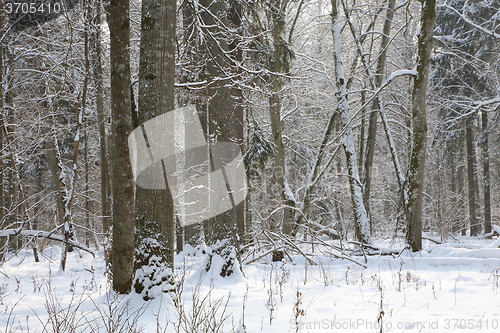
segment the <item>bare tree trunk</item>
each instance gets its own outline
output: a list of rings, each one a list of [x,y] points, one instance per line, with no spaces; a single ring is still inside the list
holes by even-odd
[[[484,233],[491,233],[491,197],[490,174],[489,152],[488,129],[488,116],[487,112],[482,112],[482,151],[483,173],[484,199]]]
[[[58,165],[58,161],[56,149],[54,142],[55,139],[50,139],[46,141],[46,153],[48,158],[49,164],[49,168],[51,172],[53,182],[56,193],[56,205],[59,224],[64,224],[64,206],[63,202],[64,192],[64,187],[59,176]]]
[[[112,168],[111,183],[113,195],[113,205],[112,218],[113,224],[112,261],[113,289],[119,293],[128,293],[131,289],[133,274],[134,242],[134,187],[132,169],[130,162],[128,147],[128,136],[132,130],[130,87],[130,33],[129,0],[110,0],[110,18],[109,23],[111,51],[111,100],[112,122],[111,158]]]
[[[7,185],[7,196],[5,199],[7,214],[6,218],[9,225],[21,225],[18,220],[18,188],[19,183],[15,179],[15,174],[14,170],[16,169],[15,160],[11,157],[8,162],[9,167],[4,174]],[[12,89],[13,83],[13,75],[11,74],[6,77],[7,91],[4,96],[4,127],[5,143],[4,150],[10,150],[10,156],[14,150],[14,148],[11,144],[12,140],[10,138],[15,135],[15,129],[13,126],[15,117],[13,105],[14,93]],[[21,237],[16,236],[12,236],[8,245],[14,249],[18,249],[22,246]],[[14,65],[14,61],[13,54],[4,48],[3,52],[7,58],[8,62],[7,64],[13,71]]]
[[[467,216],[465,208],[466,207],[465,194],[466,185],[465,182],[466,168],[464,162],[466,159],[464,155],[464,136],[463,132],[460,136],[460,146],[459,155],[457,159],[459,163],[457,170],[457,186],[458,199],[459,213],[460,219],[458,224],[458,228],[461,232],[462,235],[466,236],[467,222]]]
[[[232,63],[224,53],[229,50],[228,35],[229,31],[225,31],[220,23],[213,18],[220,17],[223,24],[227,26],[228,0],[203,0],[199,3],[208,10],[201,15],[203,19],[203,24],[209,27],[205,33],[210,34],[212,38],[207,38],[204,46],[206,54],[206,71],[207,79],[210,84],[205,91],[207,103],[206,126],[206,135],[210,143],[217,142],[232,142],[236,137],[235,132],[241,128],[235,128],[235,118],[231,90],[228,86],[230,82],[225,76],[224,69],[228,70],[232,69]],[[205,236],[209,250],[209,256],[206,270],[217,269],[214,273],[224,277],[232,275],[239,267],[237,250],[238,246],[237,227],[237,210],[231,195],[233,208],[212,218],[205,222]],[[213,258],[218,256],[224,261],[220,267],[213,265]],[[212,166],[211,170],[215,171],[213,167],[213,159],[211,159]]]
[[[479,234],[480,229],[480,225],[477,219],[477,194],[476,190],[477,186],[476,179],[476,160],[474,143],[473,124],[472,125],[473,120],[471,116],[468,116],[465,122],[466,130],[466,139],[467,161],[468,192],[469,211],[469,215],[470,235],[475,236]]]
[[[4,132],[4,103],[3,80],[3,48],[4,50],[3,42],[0,42],[0,228],[2,230],[6,227],[5,218],[5,208],[4,185],[4,160],[3,156],[4,146],[3,142]],[[0,237],[0,262],[3,262],[4,258],[5,251],[7,246],[7,237]],[[0,5],[0,34],[2,35],[5,33],[3,28],[5,19],[3,9],[3,1]]]
[[[140,126],[145,122],[175,108],[174,82],[175,74],[175,44],[176,0],[170,0],[162,2],[150,0],[142,0],[141,28],[138,109],[138,122]],[[154,190],[136,187],[136,223],[137,231],[135,268],[136,274],[134,285],[136,292],[143,294],[143,298],[147,299],[156,296],[148,290],[155,285],[161,285],[162,291],[167,292],[173,290],[174,286],[173,276],[175,237],[174,204],[167,179],[165,165],[162,160],[164,178],[157,181],[164,183],[165,189]],[[144,266],[149,266],[149,270],[153,270],[152,276],[143,269]],[[147,279],[151,279],[150,287],[145,283]],[[150,239],[156,240],[153,244]]]
[[[84,79],[81,96],[78,107],[77,122],[77,127],[76,134],[74,138],[74,148],[69,187],[64,198],[64,218],[63,235],[64,237],[60,267],[64,271],[66,266],[67,254],[72,248],[70,241],[74,236],[72,228],[72,209],[74,201],[76,189],[77,174],[79,155],[79,150],[83,134],[83,127],[85,110],[87,105],[87,97],[90,72],[89,50],[88,27],[89,4],[87,4],[84,37],[85,78]]]
[[[363,182],[364,188],[364,199],[368,215],[370,215],[369,203],[371,187],[372,171],[377,130],[378,114],[381,109],[381,101],[379,96],[374,98],[372,105],[372,112],[370,112],[369,123],[366,146],[366,154],[364,162]],[[372,88],[375,90],[379,88],[382,84],[386,63],[388,45],[390,40],[389,36],[391,30],[392,22],[394,15],[395,0],[389,0],[387,12],[384,23],[383,31],[381,37],[381,41],[380,50],[378,55],[377,66],[372,84]],[[365,55],[359,55],[362,57]]]
[[[236,83],[231,89],[234,119],[234,142],[239,145],[241,151],[244,151],[244,107],[243,90]],[[246,240],[245,205],[245,200],[236,205],[236,220],[238,237],[240,246],[245,244]],[[231,28],[237,31],[241,29],[242,19],[242,6],[239,0],[230,0],[228,16],[231,24]],[[239,40],[234,37],[229,46],[229,49],[235,62],[241,63],[243,59],[243,51],[238,47]],[[235,68],[236,74],[241,74],[241,69]]]
[[[421,25],[420,32],[418,36],[417,73],[413,83],[412,100],[412,147],[410,155],[410,162],[408,172],[407,181],[405,209],[406,224],[406,240],[413,251],[418,251],[422,249],[422,208],[426,152],[427,142],[427,126],[426,103],[427,89],[430,66],[430,60],[433,44],[433,34],[435,19],[435,0],[422,0]]]
[[[100,188],[101,204],[102,226],[104,232],[109,240],[110,226],[111,228],[110,217],[111,212],[110,203],[111,196],[110,189],[107,153],[107,142],[105,118],[104,99],[103,77],[102,58],[102,49],[100,37],[101,23],[101,14],[102,6],[100,0],[95,0],[94,5],[96,8],[96,12],[93,24],[93,32],[91,35],[91,44],[94,49],[94,57],[93,61],[94,75],[94,81],[96,92],[96,102],[97,120],[99,128],[99,143],[100,149],[99,153],[100,169]],[[109,252],[105,257],[108,264],[109,262]]]
[[[283,207],[282,233],[287,234],[291,234],[294,227],[294,220],[295,210],[288,207],[295,207],[295,199],[289,187],[287,180],[287,170],[285,162],[285,149],[282,132],[283,131],[282,112],[282,99],[280,94],[284,84],[284,79],[278,75],[270,79],[270,83],[271,93],[269,99],[269,110],[273,142],[276,147],[276,152],[273,175],[275,178],[279,188],[279,192]],[[270,10],[272,18],[270,22],[273,46],[272,62],[269,69],[273,72],[279,74],[284,74],[288,73],[290,68],[289,57],[285,36],[285,16],[284,7],[287,5],[278,0],[274,0],[270,2]]]
[[[87,228],[85,232],[85,245],[89,248],[92,237],[92,231],[93,227],[91,221],[90,214],[92,203],[91,205],[90,190],[90,186],[89,175],[90,173],[88,153],[89,148],[88,145],[88,133],[85,129],[84,138],[84,149],[85,181],[85,227]]]
[[[354,140],[347,98],[346,83],[343,69],[341,49],[341,25],[338,15],[337,0],[331,0],[332,8],[332,28],[334,47],[333,52],[336,77],[336,85],[337,111],[339,114],[343,132],[342,144],[345,152],[349,177],[349,181],[354,212],[354,224],[357,238],[361,242],[367,244],[372,244],[369,221],[364,203],[358,168],[358,160],[355,148]]]

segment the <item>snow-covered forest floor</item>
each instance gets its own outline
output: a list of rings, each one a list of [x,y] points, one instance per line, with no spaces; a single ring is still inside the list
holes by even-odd
[[[6,261],[0,268],[0,332],[8,333],[15,332],[197,332],[397,332],[497,332],[500,328],[500,251],[491,240],[463,237],[459,243],[436,245],[426,242],[426,249],[417,255],[405,251],[399,256],[368,256],[365,268],[355,263],[320,254],[321,247],[315,246],[316,255],[311,257],[315,265],[301,256],[286,258],[284,262],[271,262],[270,255],[243,267],[243,274],[235,274],[228,278],[216,278],[201,270],[203,255],[183,253],[176,256],[176,271],[179,283],[177,295],[172,298],[168,293],[146,303],[135,293],[123,296],[111,292],[102,250],[93,258],[91,254],[75,251],[69,255],[66,272],[59,272],[60,248],[54,247],[44,250],[41,262],[35,263],[31,252],[22,252]],[[402,246],[385,241],[377,244],[385,248]],[[365,264],[365,257],[356,257],[360,263]],[[303,250],[311,253],[313,249],[309,247]]]

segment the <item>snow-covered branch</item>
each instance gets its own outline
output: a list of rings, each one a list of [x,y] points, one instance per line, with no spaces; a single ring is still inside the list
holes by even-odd
[[[500,34],[496,33],[496,32],[483,27],[472,20],[463,14],[461,13],[456,9],[444,3],[444,4],[437,6],[440,7],[445,8],[449,10],[454,12],[456,14],[463,20],[470,25],[482,32],[497,39],[500,39]]]
[[[0,237],[23,236],[37,238],[44,238],[57,241],[63,242],[65,241],[64,236],[59,235],[55,234],[51,231],[31,230],[27,230],[19,228],[14,229],[7,229],[0,231]],[[95,255],[93,251],[85,245],[78,242],[70,239],[69,244],[73,247],[80,249],[87,252],[91,254],[95,257]]]

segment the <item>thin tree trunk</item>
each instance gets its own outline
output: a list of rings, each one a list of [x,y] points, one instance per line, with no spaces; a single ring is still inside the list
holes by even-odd
[[[19,183],[15,181],[15,175],[14,170],[16,169],[15,160],[11,157],[9,160],[9,167],[4,174],[7,185],[7,196],[5,201],[6,203],[7,214],[6,218],[9,225],[14,225],[19,224],[18,217],[18,197],[17,187]],[[4,150],[10,150],[10,156],[14,150],[14,148],[11,144],[12,140],[9,138],[15,135],[15,129],[13,125],[15,118],[13,105],[14,93],[12,88],[14,79],[12,74],[9,74],[6,78],[7,91],[4,97],[4,127],[5,143]],[[17,236],[12,236],[10,240],[9,244],[13,249],[17,249],[21,247],[21,238]],[[7,48],[4,48],[3,52],[8,59],[7,67],[9,66],[12,72],[14,67],[14,60],[12,52],[7,52]]]
[[[269,110],[273,142],[276,147],[276,152],[273,177],[274,176],[278,185],[283,208],[282,232],[285,234],[291,234],[294,229],[294,220],[295,210],[288,207],[295,207],[295,199],[289,187],[287,180],[287,170],[285,162],[285,149],[282,132],[283,130],[283,123],[281,118],[282,108],[282,99],[280,94],[284,84],[282,77],[276,76],[270,79],[271,93],[269,99]],[[272,63],[269,69],[275,73],[288,73],[290,67],[288,51],[285,42],[285,21],[284,4],[280,1],[274,0],[270,3],[272,20],[270,21],[273,46]]]
[[[72,209],[74,201],[76,189],[77,174],[79,154],[79,150],[83,134],[84,115],[87,103],[87,97],[90,72],[89,52],[88,33],[88,24],[86,24],[84,35],[85,45],[84,44],[85,52],[85,76],[82,89],[80,104],[78,105],[77,124],[76,134],[74,140],[74,148],[69,187],[64,198],[64,219],[63,234],[64,238],[60,266],[63,271],[66,269],[67,255],[71,248],[70,241],[74,236],[71,224],[72,224]],[[88,17],[88,9],[86,15]]]
[[[372,112],[370,112],[369,123],[366,146],[366,154],[364,162],[363,182],[364,188],[364,198],[368,215],[370,215],[369,208],[369,203],[371,187],[372,174],[372,170],[374,155],[377,129],[378,115],[381,109],[381,101],[379,96],[374,98],[372,105]],[[386,63],[388,45],[390,40],[389,36],[391,30],[394,14],[395,0],[389,0],[387,12],[384,23],[383,30],[381,37],[381,44],[377,62],[377,66],[372,83],[372,89],[376,90],[381,86],[384,75]],[[360,56],[363,57],[362,53]]]
[[[65,192],[64,185],[63,185],[59,175],[60,173],[58,170],[58,160],[56,148],[54,142],[55,139],[50,139],[46,141],[46,153],[48,158],[49,164],[49,168],[51,172],[53,182],[56,193],[56,205],[59,225],[64,223],[64,208],[63,199]]]
[[[465,179],[466,171],[466,167],[464,163],[465,159],[464,144],[465,136],[463,130],[459,138],[459,152],[457,160],[459,163],[457,170],[457,189],[458,197],[459,215],[458,228],[461,232],[462,235],[466,236],[467,222],[467,214],[465,209],[466,205],[465,195],[466,183]]]
[[[4,103],[3,80],[3,48],[4,50],[3,42],[0,42],[0,227],[2,230],[6,228],[5,217],[5,208],[4,185],[4,152],[3,154],[4,148],[3,140],[4,134]],[[0,262],[3,262],[4,258],[5,251],[7,246],[7,237],[0,237]],[[3,13],[0,17],[0,27],[4,27],[3,2],[0,5],[0,13]],[[0,34],[4,34],[4,29],[0,29]]]
[[[480,230],[480,226],[477,219],[477,194],[476,190],[477,186],[476,179],[476,160],[474,143],[473,124],[473,120],[471,116],[468,116],[465,122],[466,130],[466,139],[467,161],[468,192],[469,216],[470,236],[477,236]]]
[[[110,190],[109,176],[107,154],[107,142],[105,118],[103,79],[102,56],[102,49],[100,37],[101,23],[101,10],[102,8],[100,0],[95,0],[94,4],[96,8],[95,18],[93,24],[93,32],[91,35],[92,40],[91,44],[94,48],[94,57],[93,61],[94,73],[94,81],[96,92],[96,104],[97,120],[99,128],[99,145],[100,149],[99,153],[100,169],[100,188],[101,204],[102,226],[104,232],[109,239],[110,227],[111,227],[110,218],[111,211],[110,206],[110,199],[111,195]],[[108,264],[109,262],[109,252],[105,257]]]
[[[244,151],[244,109],[243,90],[236,83],[231,89],[234,119],[234,142],[239,145],[241,151]],[[242,246],[246,242],[245,205],[245,200],[236,205],[236,221],[239,240],[239,245]],[[241,29],[242,19],[242,6],[239,0],[230,0],[229,17],[231,24],[231,28],[237,31]],[[238,45],[239,41],[234,37],[231,43],[230,42],[229,49],[232,57],[236,63],[241,63],[243,59],[243,53]],[[236,74],[241,74],[241,69],[235,67]]]
[[[132,169],[130,162],[128,147],[128,136],[132,130],[130,87],[130,33],[129,0],[110,0],[110,16],[109,23],[111,52],[111,100],[112,122],[111,158],[112,168],[111,183],[113,195],[113,209],[112,213],[113,229],[112,256],[113,289],[119,293],[128,293],[131,289],[133,274],[134,242],[134,187]]]
[[[489,152],[488,129],[488,116],[487,112],[482,111],[482,151],[483,173],[484,199],[484,233],[491,233],[491,197],[490,174]]]
[[[332,29],[334,46],[333,51],[334,61],[336,76],[336,87],[337,111],[339,114],[343,132],[342,144],[344,148],[349,177],[349,181],[354,212],[354,223],[357,239],[361,242],[367,244],[372,244],[369,222],[364,203],[362,188],[359,177],[358,162],[357,154],[355,148],[348,103],[347,99],[346,82],[343,69],[341,49],[341,25],[338,15],[337,0],[331,0],[332,8]]]

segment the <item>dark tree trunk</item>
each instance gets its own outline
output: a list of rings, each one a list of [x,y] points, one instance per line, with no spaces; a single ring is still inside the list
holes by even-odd
[[[483,173],[484,199],[484,233],[491,233],[491,197],[490,174],[489,152],[488,129],[488,116],[487,112],[482,112],[482,151]]]
[[[206,118],[208,125],[205,130],[209,142],[231,142],[236,138],[235,117],[232,97],[228,79],[223,79],[225,75],[223,69],[230,70],[232,65],[223,53],[229,51],[229,44],[226,40],[228,31],[224,31],[213,17],[220,17],[227,27],[228,2],[224,0],[203,0],[199,3],[210,11],[202,14],[204,23],[212,35],[218,37],[218,43],[208,37],[204,46],[206,54],[206,70],[207,80],[211,83],[205,92],[208,104]],[[219,272],[214,272],[223,277],[232,275],[239,265],[236,254],[238,246],[237,235],[237,218],[236,205],[233,208],[205,222],[205,237],[210,250],[207,271],[212,268],[212,258],[216,255],[220,256],[224,262]]]
[[[243,89],[235,84],[231,89],[234,119],[234,142],[238,144],[242,153],[244,150],[244,118]],[[236,205],[237,232],[240,242],[240,246],[245,244],[246,240],[245,205],[245,200]],[[229,8],[229,17],[232,29],[238,31],[241,29],[242,19],[242,6],[239,0],[231,0]],[[230,43],[229,48],[232,57],[237,63],[241,63],[243,59],[243,53],[238,45],[239,41],[237,38],[233,38],[232,42]],[[241,69],[235,67],[235,74],[241,74]]]
[[[134,186],[128,148],[128,136],[132,129],[130,87],[130,31],[129,4],[128,0],[111,0],[109,10],[109,23],[111,51],[111,100],[112,122],[111,156],[112,168],[111,183],[113,195],[113,207],[112,218],[113,224],[112,261],[113,289],[119,293],[129,293],[132,285],[133,271],[134,241]]]
[[[412,95],[412,147],[410,155],[410,161],[407,180],[407,202],[405,202],[405,214],[407,226],[406,233],[406,240],[413,251],[418,251],[422,249],[422,210],[426,151],[427,143],[427,125],[426,100],[428,80],[430,68],[430,59],[433,46],[433,34],[436,14],[435,9],[436,4],[435,0],[422,0],[421,27],[418,37],[417,74],[414,80]]]

